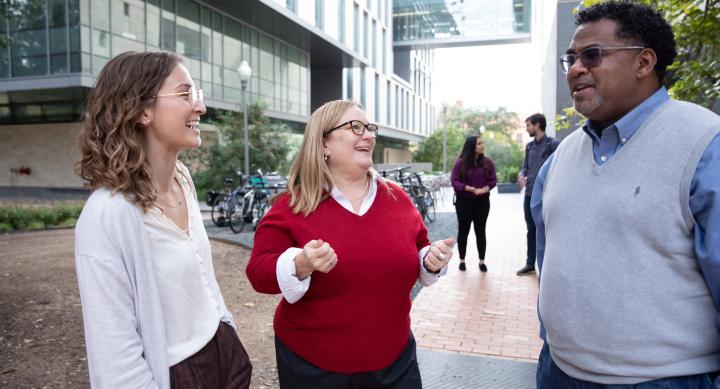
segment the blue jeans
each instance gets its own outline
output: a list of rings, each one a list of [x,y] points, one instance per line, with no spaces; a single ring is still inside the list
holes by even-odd
[[[554,362],[551,357],[547,343],[543,347],[539,356],[536,378],[537,389],[540,389],[613,389],[713,389],[713,379],[718,374],[701,374],[688,376],[664,378],[632,385],[619,384],[613,385],[607,385],[585,381],[571,377],[563,372]]]

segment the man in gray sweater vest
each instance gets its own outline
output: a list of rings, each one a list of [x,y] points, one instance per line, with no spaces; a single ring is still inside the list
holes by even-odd
[[[537,377],[538,388],[601,388],[611,384],[613,388],[720,388],[720,214],[720,116],[694,104],[672,100],[662,85],[666,67],[673,62],[676,52],[672,29],[659,13],[646,6],[628,2],[606,2],[577,13],[575,34],[560,62],[565,72],[576,110],[588,118],[582,129],[568,136],[538,172],[530,204],[537,229],[537,257],[540,279],[538,309],[544,346],[539,357]]]

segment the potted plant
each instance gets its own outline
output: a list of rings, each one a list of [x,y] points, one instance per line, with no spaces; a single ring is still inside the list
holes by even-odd
[[[517,166],[506,166],[502,168],[497,172],[498,185],[497,183],[498,193],[519,193],[521,189],[517,182],[517,178],[520,170]]]

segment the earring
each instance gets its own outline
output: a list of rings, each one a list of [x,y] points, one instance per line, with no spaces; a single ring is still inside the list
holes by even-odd
[[[329,157],[329,154],[324,154],[323,156],[325,161],[327,161]]]

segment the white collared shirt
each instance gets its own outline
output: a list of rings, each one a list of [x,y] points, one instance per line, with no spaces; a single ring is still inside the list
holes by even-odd
[[[296,247],[290,247],[285,252],[280,255],[276,265],[276,275],[279,286],[285,299],[291,304],[296,302],[302,298],[309,288],[312,275],[300,280],[296,276],[295,257],[304,249]],[[362,202],[358,211],[353,210],[350,200],[341,192],[335,186],[330,193],[334,200],[347,210],[362,216],[369,210],[373,203],[377,194],[378,184],[378,176],[373,176],[368,190],[368,194]],[[430,247],[430,244],[420,250],[418,254],[420,270],[418,279],[425,286],[429,286],[437,282],[438,278],[447,273],[447,265],[443,267],[438,274],[428,272],[423,265],[423,260]]]

